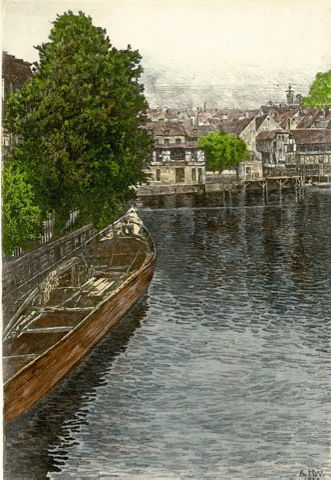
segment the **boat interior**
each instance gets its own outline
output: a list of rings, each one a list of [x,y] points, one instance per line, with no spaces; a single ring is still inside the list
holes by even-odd
[[[86,245],[80,254],[67,261],[48,275],[38,288],[19,310],[11,323],[9,331],[5,333],[5,338],[3,344],[3,372],[5,381],[12,377],[22,368],[55,344],[65,335],[77,326],[91,311],[108,298],[121,286],[125,279],[131,276],[143,263],[150,251],[148,243],[143,238],[135,236],[116,239],[102,238],[91,242]]]

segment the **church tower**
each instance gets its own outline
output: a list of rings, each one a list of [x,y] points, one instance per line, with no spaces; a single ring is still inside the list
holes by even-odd
[[[286,93],[287,103],[288,104],[293,104],[294,102],[294,90],[293,92],[291,84],[289,84],[288,89],[285,93]]]

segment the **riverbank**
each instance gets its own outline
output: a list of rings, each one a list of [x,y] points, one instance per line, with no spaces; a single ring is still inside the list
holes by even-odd
[[[268,177],[239,180],[221,181],[214,178],[208,180],[202,184],[178,184],[162,185],[154,184],[139,186],[136,192],[138,197],[154,196],[179,194],[198,193],[231,192],[240,192],[248,190],[255,193],[268,191],[294,190],[305,187],[305,179],[301,176],[280,176],[276,177]]]

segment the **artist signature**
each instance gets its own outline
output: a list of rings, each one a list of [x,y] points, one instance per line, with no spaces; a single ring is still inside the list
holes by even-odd
[[[306,480],[315,480],[323,478],[325,479],[326,478],[324,475],[323,471],[318,469],[301,469],[299,475],[300,477],[305,479]]]

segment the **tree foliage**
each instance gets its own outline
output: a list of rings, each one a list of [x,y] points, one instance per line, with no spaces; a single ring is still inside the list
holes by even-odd
[[[139,79],[142,69],[140,65],[141,55],[129,47],[124,50],[118,50],[111,45],[105,30],[93,26],[91,18],[80,12],[78,16],[69,11],[55,19],[48,42],[37,47],[40,59],[37,73],[7,100],[4,111],[4,125],[10,132],[19,136],[22,142],[14,151],[10,160],[25,172],[25,179],[42,216],[55,212],[58,231],[62,228],[70,211],[80,209],[82,221],[91,221],[98,227],[105,225],[128,199],[130,194],[130,186],[144,180],[143,168],[147,162],[152,142],[150,135],[140,127],[145,121],[144,113],[147,105]],[[21,211],[15,211],[15,215],[19,215]]]
[[[248,152],[246,143],[236,135],[231,134],[227,134],[219,130],[215,130],[199,138],[198,143],[200,147],[204,150],[208,170],[221,172],[222,171],[229,168],[235,167],[246,158]]]
[[[41,217],[41,210],[36,204],[32,187],[28,182],[26,172],[22,171],[19,166],[12,162],[8,162],[3,166],[2,173],[2,197],[3,201],[2,214],[3,229],[2,234],[3,249],[6,254],[10,254],[17,246],[26,247],[30,241],[39,237],[41,233],[42,218]]]
[[[317,73],[316,77],[312,84],[310,88],[309,95],[303,99],[303,104],[306,106],[316,107],[321,106],[331,106],[331,70],[324,73]]]

